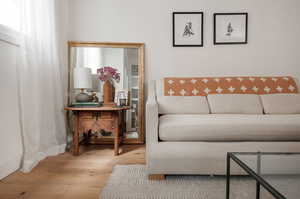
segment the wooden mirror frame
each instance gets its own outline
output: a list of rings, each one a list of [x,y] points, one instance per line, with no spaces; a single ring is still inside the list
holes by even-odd
[[[126,43],[104,42],[85,42],[73,41],[69,41],[68,44],[68,105],[70,105],[71,99],[70,93],[71,89],[71,54],[71,48],[74,47],[95,47],[118,48],[134,48],[138,49],[139,80],[138,81],[140,91],[139,94],[138,116],[139,120],[139,135],[138,139],[132,138],[125,138],[124,141],[125,144],[143,144],[145,141],[145,104],[144,93],[145,93],[144,89],[145,57],[145,44],[143,43]],[[109,142],[113,143],[113,140],[109,141]]]

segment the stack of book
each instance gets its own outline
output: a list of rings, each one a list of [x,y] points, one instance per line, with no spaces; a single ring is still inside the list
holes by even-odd
[[[75,102],[71,105],[74,107],[97,107],[101,106],[101,103],[97,102]]]

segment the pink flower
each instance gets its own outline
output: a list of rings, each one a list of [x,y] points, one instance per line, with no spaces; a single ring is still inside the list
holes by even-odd
[[[97,73],[98,77],[101,81],[114,80],[117,82],[121,81],[120,80],[120,73],[117,72],[117,69],[114,68],[109,66],[107,66],[97,69]]]

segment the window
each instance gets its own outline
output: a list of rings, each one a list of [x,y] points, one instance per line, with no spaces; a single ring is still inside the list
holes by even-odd
[[[0,0],[0,24],[10,28],[14,30],[19,31],[20,29],[20,11],[19,7],[20,3],[20,0]]]

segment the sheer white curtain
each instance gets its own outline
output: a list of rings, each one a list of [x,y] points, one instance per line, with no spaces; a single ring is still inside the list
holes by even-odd
[[[22,164],[22,171],[28,172],[37,165],[39,161],[50,155],[56,155],[65,151],[66,143],[66,135],[65,120],[63,110],[64,96],[63,89],[64,81],[66,81],[63,77],[63,66],[61,66],[58,53],[57,34],[55,20],[55,0],[21,0],[21,31],[23,36],[20,47],[20,61],[18,65],[20,103],[22,131],[24,151],[24,156]]]

